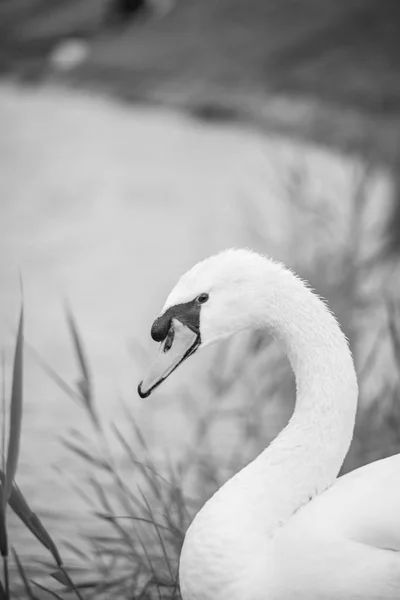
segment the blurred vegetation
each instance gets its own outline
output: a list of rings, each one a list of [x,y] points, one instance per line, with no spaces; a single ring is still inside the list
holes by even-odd
[[[197,80],[205,85],[225,86],[235,92],[238,88],[307,95],[379,115],[399,114],[400,87],[395,76],[399,61],[400,8],[396,0],[344,0],[333,3],[328,0],[276,1],[205,0],[122,2],[118,0],[3,0],[0,7],[3,53],[3,68],[15,66],[19,60],[32,61],[36,43],[37,52],[49,50],[54,43],[68,37],[94,38],[93,58],[87,63],[92,70],[100,68],[102,77],[108,73],[129,88],[142,83],[138,77],[189,83]],[[121,20],[123,27],[114,28]]]
[[[300,0],[246,0],[129,0],[1,0],[0,5],[0,70],[6,75],[31,80],[56,80],[98,88],[130,101],[158,102],[180,106],[200,118],[210,120],[242,119],[268,131],[274,130],[359,155],[391,169],[396,186],[396,211],[390,224],[391,244],[395,251],[400,244],[399,156],[398,143],[400,128],[400,84],[397,76],[400,60],[400,5],[397,0]],[[68,69],[55,58],[62,41],[83,41],[86,49],[76,44],[70,51],[77,54],[77,63]]]
[[[10,567],[11,585],[15,598],[66,598],[175,599],[180,599],[177,576],[180,550],[187,527],[198,510],[217,488],[258,454],[285,425],[293,410],[295,395],[294,379],[286,358],[264,331],[253,332],[218,347],[200,386],[183,387],[173,400],[186,416],[189,441],[176,459],[170,459],[168,447],[161,458],[156,459],[130,409],[123,404],[127,427],[124,431],[113,422],[104,422],[96,405],[90,361],[72,309],[68,305],[66,313],[79,375],[75,383],[65,382],[43,362],[44,369],[72,399],[80,403],[95,435],[60,432],[64,444],[85,466],[86,478],[78,481],[70,473],[71,495],[79,493],[98,522],[97,533],[87,534],[84,549],[80,540],[70,539],[60,548],[56,547],[45,525],[34,513],[16,484],[9,488],[16,469],[22,404],[23,323],[21,318],[16,345],[10,407],[9,443],[2,481],[3,512],[0,516],[0,546],[6,575]],[[291,266],[308,279],[316,291],[327,298],[350,340],[360,381],[360,400],[354,439],[342,472],[400,451],[400,355],[399,300],[393,272],[386,271],[378,245],[366,244],[368,199],[371,171],[363,168],[356,177],[350,227],[338,253],[328,241],[337,234],[335,208],[322,199],[310,201],[304,193],[301,169],[294,170],[286,183],[286,192],[293,205]],[[7,527],[4,499],[9,496],[9,505],[48,551],[49,559],[42,565],[25,564],[18,547],[12,550],[14,558],[9,568]],[[111,437],[119,443],[118,459],[110,444]],[[7,598],[7,580],[5,576],[1,597]],[[262,226],[259,222],[258,246],[262,245]],[[8,412],[3,391],[3,416]],[[301,256],[296,250],[303,245]]]

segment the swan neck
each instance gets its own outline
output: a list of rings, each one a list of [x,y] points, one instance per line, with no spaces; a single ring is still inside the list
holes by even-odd
[[[245,314],[241,315],[241,322],[252,328],[266,327],[283,344],[296,377],[296,406],[289,423],[273,442],[252,462],[233,477],[209,500],[198,514],[187,532],[180,562],[182,597],[223,599],[248,597],[248,591],[255,581],[264,582],[268,577],[264,562],[258,565],[253,556],[263,556],[266,562],[271,542],[281,529],[300,508],[331,485],[337,476],[351,442],[357,402],[357,383],[352,359],[346,339],[334,317],[322,301],[315,295],[292,273],[282,270],[274,280],[277,285],[271,294],[271,282],[261,274],[248,289],[258,289],[257,297],[247,296],[247,323]],[[237,593],[227,596],[228,589],[235,589]]]
[[[290,283],[282,287],[282,295],[275,308],[273,333],[283,345],[295,374],[296,384],[296,400],[294,413],[287,426],[263,454],[266,462],[281,461],[283,470],[288,459],[297,471],[284,474],[289,478],[302,481],[303,498],[297,497],[298,507],[328,487],[336,478],[349,448],[353,434],[358,394],[357,381],[353,361],[346,338],[336,319],[322,300],[318,297],[300,280],[290,272],[286,275]],[[265,306],[265,320],[267,324],[271,306]]]

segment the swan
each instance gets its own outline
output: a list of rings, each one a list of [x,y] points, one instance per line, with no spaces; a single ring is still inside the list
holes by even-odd
[[[283,344],[296,377],[296,406],[289,423],[270,445],[252,462],[236,474],[207,501],[188,528],[181,553],[179,572],[183,600],[400,600],[400,455],[377,461],[338,478],[338,474],[352,439],[358,396],[357,378],[346,338],[326,304],[296,275],[282,265],[249,250],[234,249],[225,251],[196,265],[179,280],[151,329],[152,338],[160,344],[156,360],[137,390],[145,398],[186,359],[200,349],[245,329],[265,328]]]

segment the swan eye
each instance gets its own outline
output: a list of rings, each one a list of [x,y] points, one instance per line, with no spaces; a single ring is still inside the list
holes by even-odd
[[[198,303],[202,304],[208,301],[209,297],[209,294],[207,293],[201,293],[197,298]]]

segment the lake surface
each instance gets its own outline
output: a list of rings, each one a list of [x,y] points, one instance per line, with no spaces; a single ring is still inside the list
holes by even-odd
[[[241,126],[208,126],[167,110],[124,106],[99,97],[51,88],[31,90],[4,85],[0,86],[0,338],[6,351],[8,390],[16,321],[21,299],[19,277],[22,273],[26,319],[25,409],[18,483],[37,512],[45,517],[56,540],[71,539],[88,524],[87,509],[71,487],[71,478],[78,482],[84,475],[83,465],[60,442],[73,428],[91,437],[91,426],[84,411],[59,388],[38,363],[35,353],[72,386],[79,374],[65,317],[65,300],[71,305],[84,341],[94,378],[97,404],[102,420],[124,426],[125,417],[118,398],[122,396],[145,432],[155,452],[178,452],[182,421],[171,398],[182,382],[196,384],[210,355],[186,366],[166,383],[164,391],[145,403],[138,398],[135,389],[152,347],[148,329],[178,276],[196,261],[226,247],[248,245],[295,265],[310,262],[315,255],[315,239],[307,234],[311,214],[301,207],[305,200],[315,207],[330,207],[335,234],[323,243],[339,250],[349,239],[355,187],[360,166],[330,153],[273,136],[269,137]],[[371,197],[387,198],[390,185],[385,177],[378,175],[371,184]],[[15,535],[27,554],[35,554],[37,546],[19,525],[15,525]],[[303,196],[294,207],[288,200],[302,188]]]

